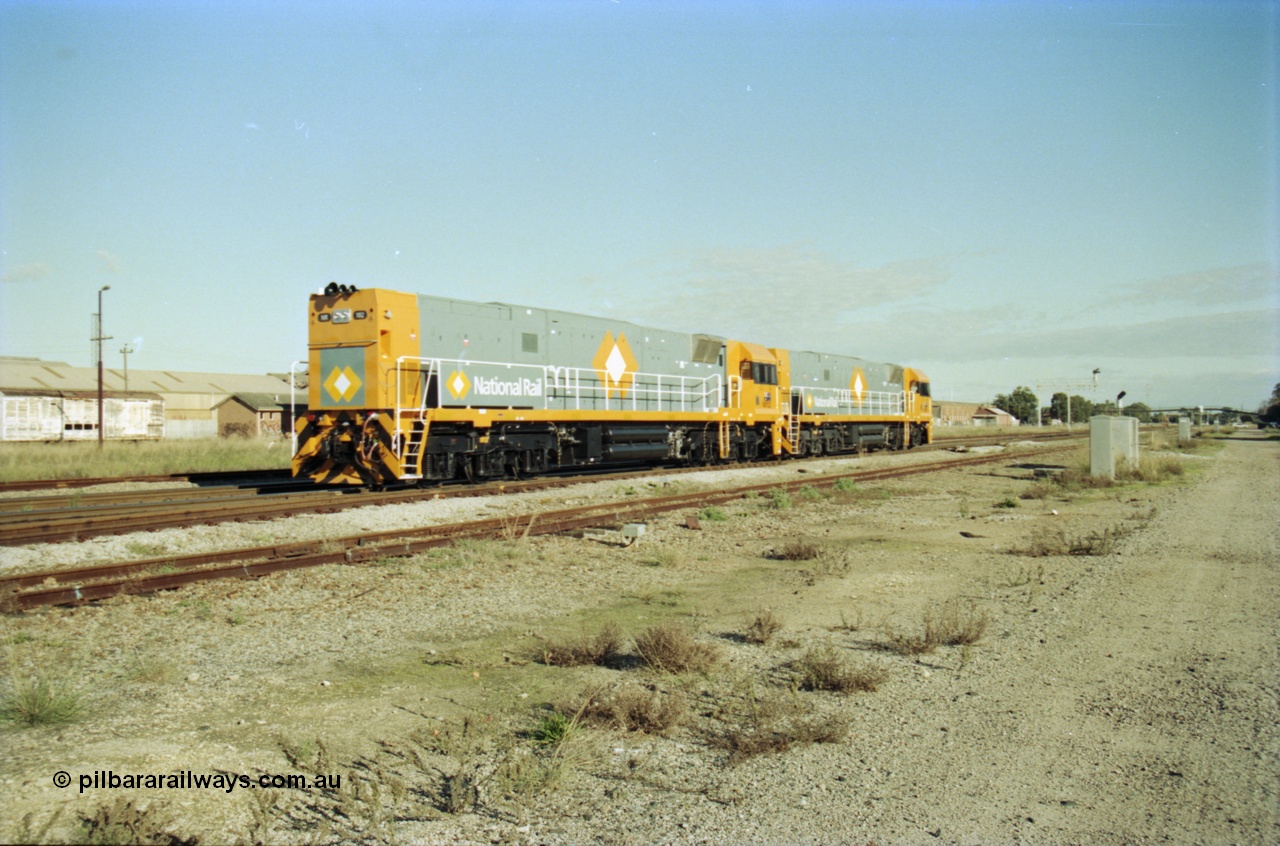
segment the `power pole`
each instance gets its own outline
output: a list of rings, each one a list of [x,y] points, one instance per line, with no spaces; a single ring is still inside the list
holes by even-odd
[[[135,351],[128,343],[122,347],[120,351],[123,357],[123,372],[124,388],[125,392],[128,392],[128,374],[127,363],[128,355]]]
[[[96,342],[98,410],[98,416],[97,432],[99,448],[102,448],[104,441],[104,397],[103,374],[103,351],[102,342],[112,338],[103,335],[103,292],[110,290],[110,285],[103,285],[98,292],[98,310],[95,316],[95,336],[92,340]]]
[[[1044,387],[1062,389],[1067,392],[1067,418],[1066,422],[1067,432],[1071,432],[1071,390],[1081,390],[1088,389],[1096,392],[1098,384],[1098,375],[1102,368],[1095,368],[1092,373],[1092,380],[1088,383],[1076,382],[1072,383],[1062,382],[1043,383],[1037,382],[1036,387],[1039,395]],[[1038,425],[1042,425],[1042,421],[1038,419]]]

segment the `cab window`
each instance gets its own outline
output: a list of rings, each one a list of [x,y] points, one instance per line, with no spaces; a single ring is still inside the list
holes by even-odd
[[[777,385],[777,370],[776,365],[763,363],[753,362],[751,366],[753,380],[759,384]]]

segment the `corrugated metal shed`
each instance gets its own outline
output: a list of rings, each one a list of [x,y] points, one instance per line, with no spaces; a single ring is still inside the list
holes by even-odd
[[[178,394],[215,395],[220,400],[237,393],[289,393],[289,384],[287,380],[269,374],[255,375],[129,369],[127,388],[129,392],[149,392],[163,395]],[[97,369],[92,367],[75,367],[62,362],[46,361],[36,358],[0,357],[0,390],[97,391]],[[126,391],[123,370],[107,367],[104,371],[104,390],[116,392]]]
[[[280,396],[287,405],[290,388],[287,376],[265,374],[257,375],[151,370],[129,368],[127,394],[157,394],[164,399],[165,437],[212,436],[217,430],[213,408],[235,394]],[[0,357],[0,393],[32,393],[42,391],[92,393],[96,399],[97,373],[96,367],[77,367],[61,362],[21,357]],[[103,374],[104,391],[122,395],[126,389],[123,369],[106,368]],[[301,401],[305,401],[305,386],[296,393]]]

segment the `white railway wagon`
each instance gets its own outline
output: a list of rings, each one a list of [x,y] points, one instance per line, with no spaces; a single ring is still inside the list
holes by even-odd
[[[88,441],[98,439],[98,399],[96,393],[63,391],[0,393],[0,441],[9,442],[44,441]],[[158,440],[164,436],[164,401],[159,395],[142,393],[107,394],[104,399],[104,440]]]

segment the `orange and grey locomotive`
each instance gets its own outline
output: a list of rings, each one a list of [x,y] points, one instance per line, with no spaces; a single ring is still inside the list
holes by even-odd
[[[482,303],[331,284],[309,302],[309,412],[298,420],[293,472],[320,482],[370,485],[516,476],[567,468],[619,464],[703,464],[912,447],[931,440],[931,407],[928,377],[912,368],[843,356],[788,350],[709,335],[670,332],[624,321],[499,303]]]

